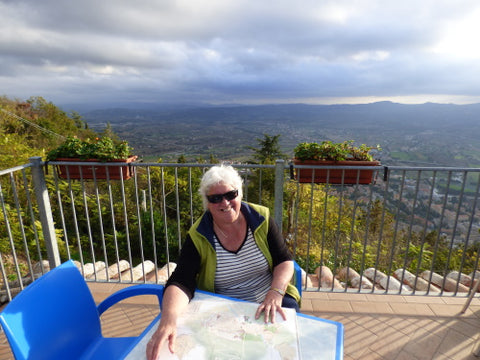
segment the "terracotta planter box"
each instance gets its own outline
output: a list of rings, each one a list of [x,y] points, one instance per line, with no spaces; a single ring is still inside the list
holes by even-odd
[[[374,182],[374,175],[378,170],[369,169],[365,170],[361,169],[322,169],[296,168],[296,179],[301,183],[312,183],[312,172],[315,171],[313,183],[346,184],[370,184]],[[294,160],[295,165],[331,166],[370,166],[380,166],[380,161],[324,161],[308,160],[302,161],[298,160]]]
[[[94,179],[94,172],[95,174],[95,179],[107,179],[107,167],[110,180],[119,180],[122,176],[124,180],[131,178],[134,173],[134,167],[130,165],[118,166],[105,166],[97,165],[93,166],[87,164],[93,162],[102,162],[96,159],[89,159],[85,160],[72,158],[59,158],[54,161],[71,162],[85,162],[85,165],[57,165],[57,172],[60,178],[65,179]],[[127,159],[111,160],[107,162],[114,163],[129,163],[134,162],[137,158],[137,156],[131,156]],[[80,175],[80,167],[82,172]],[[121,168],[123,172],[119,172]]]

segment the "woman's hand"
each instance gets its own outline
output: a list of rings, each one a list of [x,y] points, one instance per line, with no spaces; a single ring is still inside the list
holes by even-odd
[[[161,318],[161,320],[158,328],[151,338],[147,344],[146,352],[147,360],[157,360],[161,350],[165,342],[168,341],[168,348],[173,355],[174,351],[176,338],[176,321],[169,321],[166,319]]]
[[[294,273],[293,261],[284,261],[274,267],[271,288],[267,293],[263,303],[258,308],[255,316],[257,320],[264,311],[265,323],[270,321],[274,324],[277,311],[285,321],[287,316],[282,308],[283,295],[288,284]]]
[[[168,342],[168,348],[173,355],[175,348],[177,330],[177,320],[188,304],[189,298],[180,288],[175,285],[169,285],[164,293],[161,315],[159,326],[147,344],[146,355],[148,360],[157,360],[160,352],[165,342]]]
[[[279,293],[271,289],[267,293],[265,299],[262,304],[261,303],[256,312],[255,317],[257,319],[260,317],[262,312],[264,313],[264,317],[265,323],[271,322],[275,324],[276,311],[280,314],[285,321],[286,319],[286,315],[284,311],[281,306],[282,304],[283,296]]]

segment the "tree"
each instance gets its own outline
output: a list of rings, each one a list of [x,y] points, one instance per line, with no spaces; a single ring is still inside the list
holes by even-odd
[[[281,159],[286,158],[285,154],[281,152],[279,144],[280,133],[272,136],[264,133],[264,139],[258,138],[256,139],[259,145],[259,148],[253,147],[247,147],[254,151],[253,158],[261,164],[273,164],[276,159]]]
[[[186,160],[185,154],[184,156],[183,154],[179,156],[177,160],[177,163],[183,164],[187,163],[187,158]]]
[[[120,142],[121,140],[117,134],[114,131],[112,127],[110,122],[107,122],[105,129],[99,134],[103,137],[108,137],[112,139],[116,142]],[[74,121],[76,122],[79,121],[75,119]]]
[[[210,154],[209,159],[209,163],[212,164],[218,164],[220,162],[218,158],[213,154]]]

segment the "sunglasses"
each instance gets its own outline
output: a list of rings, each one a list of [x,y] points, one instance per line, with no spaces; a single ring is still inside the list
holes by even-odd
[[[228,201],[230,201],[234,199],[238,196],[238,190],[232,190],[223,194],[219,194],[207,195],[206,197],[209,202],[215,204],[222,202],[223,198],[224,198]]]

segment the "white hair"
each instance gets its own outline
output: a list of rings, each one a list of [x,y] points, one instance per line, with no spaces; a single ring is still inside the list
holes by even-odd
[[[217,165],[219,166],[214,166],[204,173],[200,183],[199,192],[202,198],[204,209],[207,209],[208,201],[206,196],[211,187],[215,185],[222,184],[231,186],[238,191],[238,195],[241,199],[243,195],[242,187],[243,181],[241,177],[237,171],[232,166],[228,165]]]

